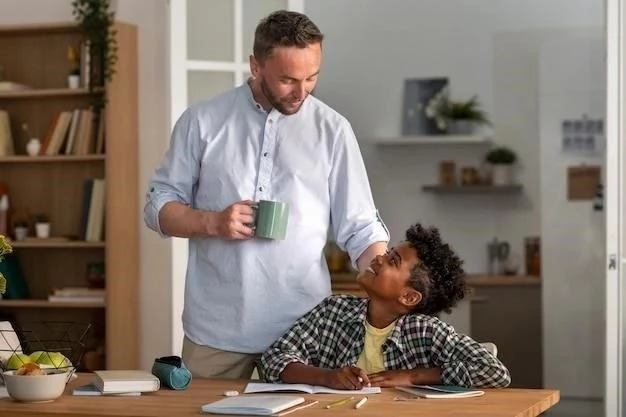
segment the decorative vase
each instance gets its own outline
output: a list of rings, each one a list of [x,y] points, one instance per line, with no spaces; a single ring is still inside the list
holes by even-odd
[[[497,186],[510,185],[513,183],[513,164],[492,164],[492,184]]]
[[[26,150],[29,156],[35,156],[39,154],[41,147],[41,143],[39,139],[37,138],[31,138],[28,142],[26,146]]]
[[[80,84],[80,77],[81,76],[72,74],[68,76],[68,87],[71,89],[75,89],[79,88]]]
[[[474,133],[476,128],[476,124],[473,120],[461,119],[452,119],[447,121],[447,134],[465,135],[469,135]]]
[[[50,223],[36,223],[35,225],[36,237],[39,238],[46,238],[50,237]]]

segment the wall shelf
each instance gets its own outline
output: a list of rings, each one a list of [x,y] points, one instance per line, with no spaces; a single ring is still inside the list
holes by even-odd
[[[519,184],[514,184],[512,185],[502,185],[498,186],[494,185],[477,185],[457,186],[435,185],[425,185],[421,188],[424,192],[428,192],[440,194],[512,194],[519,193],[523,190],[523,186]]]
[[[62,302],[53,302],[43,299],[17,299],[13,300],[9,299],[0,299],[0,308],[73,308],[101,308],[105,307],[105,302],[78,302],[74,301]]]
[[[36,156],[20,155],[6,156],[0,157],[0,164],[7,163],[44,163],[67,162],[78,162],[101,161],[105,161],[106,158],[104,154],[90,154],[88,155],[40,155]]]
[[[419,145],[488,145],[492,143],[492,139],[490,136],[483,134],[478,134],[476,135],[430,135],[408,136],[404,136],[380,138],[372,138],[364,140],[366,143],[370,143],[379,146],[396,146]]]
[[[10,243],[14,249],[23,248],[70,248],[79,249],[102,248],[106,245],[104,241],[98,242],[91,242],[75,240],[51,240],[43,239],[39,240],[35,238],[30,238],[25,241],[14,241]]]

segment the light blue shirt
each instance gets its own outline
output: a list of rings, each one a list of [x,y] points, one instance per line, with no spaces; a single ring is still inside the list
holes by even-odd
[[[355,260],[374,242],[389,241],[389,234],[374,205],[364,164],[353,130],[345,118],[313,96],[309,96],[296,114],[286,116],[275,110],[267,112],[254,100],[249,85],[244,85],[186,109],[175,125],[170,146],[160,167],[156,170],[148,189],[144,218],[149,227],[163,235],[158,223],[158,213],[167,202],[177,201],[197,209],[220,211],[241,200],[275,200],[288,203],[290,212],[285,240],[230,240],[212,237],[189,239],[189,253],[186,277],[183,325],[186,336],[195,343],[234,352],[261,353],[298,319],[330,294],[330,278],[323,251],[331,221],[336,242]]]

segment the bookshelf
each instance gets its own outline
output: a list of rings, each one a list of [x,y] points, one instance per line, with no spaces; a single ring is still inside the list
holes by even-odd
[[[68,70],[67,47],[79,48],[81,40],[80,28],[73,23],[0,27],[0,61],[6,80],[30,86],[27,90],[0,91],[0,108],[9,114],[15,155],[0,156],[0,183],[8,191],[10,202],[9,216],[14,220],[25,213],[29,218],[36,213],[45,213],[49,216],[53,237],[70,236],[68,240],[50,239],[14,241],[13,246],[30,293],[29,299],[0,299],[0,315],[14,318],[18,322],[52,320],[92,322],[93,331],[85,349],[104,348],[106,369],[136,369],[138,365],[138,244],[139,235],[137,51],[137,31],[135,26],[119,22],[116,26],[118,55],[115,75],[105,88],[66,88]],[[52,119],[62,111],[88,108],[94,96],[105,92],[107,99],[104,121],[105,153],[44,155],[30,156],[26,154],[22,123],[27,123],[31,136],[40,138],[42,144]],[[102,240],[87,242],[81,238],[81,214],[84,205],[83,186],[86,179],[103,178],[106,182]],[[83,302],[71,301],[51,302],[46,298],[56,288],[86,286],[87,265],[94,262],[105,262],[106,297],[104,301]]]

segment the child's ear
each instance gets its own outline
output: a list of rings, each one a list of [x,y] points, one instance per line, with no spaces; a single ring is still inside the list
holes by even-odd
[[[404,305],[410,309],[412,309],[419,304],[422,299],[422,294],[418,291],[413,288],[409,287],[405,287],[402,292],[400,298],[400,302]]]

